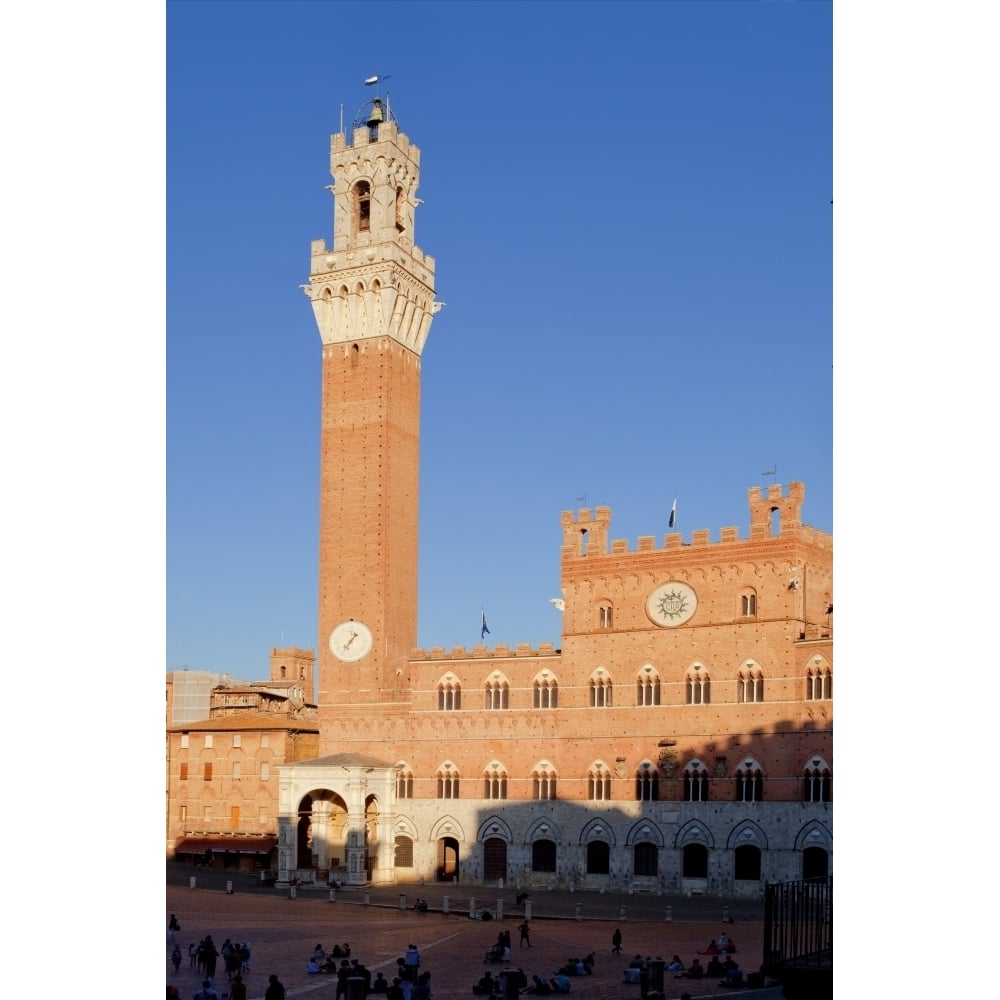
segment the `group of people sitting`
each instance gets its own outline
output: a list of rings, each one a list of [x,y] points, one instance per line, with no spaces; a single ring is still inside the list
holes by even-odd
[[[523,969],[506,969],[495,978],[488,970],[478,982],[472,986],[473,994],[489,997],[495,1000],[502,1000],[507,995],[505,977],[512,977],[516,983],[518,993],[535,994],[543,995],[570,992],[571,986],[569,977],[563,969],[557,970],[550,979],[546,979],[536,974],[532,976],[530,985]]]
[[[719,979],[721,985],[737,986],[743,984],[743,975],[737,963],[728,954],[724,962],[719,960],[718,942],[712,942],[716,947],[707,966],[703,966],[696,956],[687,968],[678,955],[674,954],[669,962],[663,964],[663,971],[671,973],[678,979],[693,979],[714,978]],[[637,984],[641,986],[641,996],[645,997],[648,990],[651,971],[650,964],[653,960],[648,956],[644,959],[637,953],[624,972],[624,983]]]
[[[307,963],[307,970],[308,974],[329,973],[338,973],[340,968],[335,959],[348,959],[351,953],[350,944],[345,942],[343,946],[335,944],[328,955],[318,942]]]
[[[418,897],[413,907],[415,912],[422,913],[428,913],[428,905],[426,899]]]

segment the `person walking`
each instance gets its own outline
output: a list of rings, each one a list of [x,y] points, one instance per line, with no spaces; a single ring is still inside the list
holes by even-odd
[[[519,947],[523,947],[526,942],[528,947],[531,947],[530,936],[530,930],[528,921],[524,920],[518,927],[520,935]]]
[[[612,952],[616,954],[621,954],[622,938],[622,934],[619,928],[616,928],[612,937]]]
[[[175,971],[175,975],[179,973],[179,969],[182,961],[182,955],[179,946],[175,944],[172,952],[171,959]]]
[[[285,1000],[286,995],[285,988],[280,982],[276,974],[269,975],[269,984],[264,995],[265,1000]]]
[[[194,996],[194,1000],[218,1000],[218,992],[212,987],[212,983],[210,979],[206,978],[202,983],[202,987]]]
[[[230,986],[230,1000],[247,1000],[247,989],[246,985],[243,981],[241,975],[237,974],[234,978]]]

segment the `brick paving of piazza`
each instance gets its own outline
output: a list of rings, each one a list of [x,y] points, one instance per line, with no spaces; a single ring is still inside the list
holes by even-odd
[[[299,888],[291,899],[287,889],[260,889],[247,875],[216,873],[195,874],[196,888],[191,888],[185,871],[185,884],[167,884],[164,928],[170,913],[176,914],[182,929],[176,936],[184,958],[176,976],[169,958],[174,943],[168,940],[166,949],[167,983],[178,985],[181,1000],[191,1000],[201,983],[197,970],[189,967],[187,947],[210,933],[218,949],[227,938],[250,943],[252,957],[247,982],[249,999],[262,998],[271,973],[277,974],[291,998],[334,999],[337,976],[306,973],[307,960],[318,942],[326,950],[349,941],[352,955],[391,981],[400,958],[411,941],[422,950],[421,971],[431,971],[432,1000],[475,999],[471,989],[488,967],[496,976],[506,965],[484,963],[484,955],[502,929],[512,934],[512,967],[548,978],[569,959],[596,952],[594,974],[571,979],[571,992],[595,1000],[640,1000],[640,986],[624,983],[623,971],[634,954],[670,959],[676,952],[686,964],[724,929],[739,948],[735,956],[745,974],[757,970],[761,960],[763,926],[757,902],[733,905],[734,923],[722,925],[722,900],[672,900],[651,896],[536,891],[532,893],[531,948],[518,947],[518,925],[524,916],[515,903],[516,890],[460,886],[374,887],[366,893],[360,889],[342,890],[331,903],[327,889]],[[778,986],[747,991],[720,986],[717,980],[681,980],[664,972],[665,1000],[676,1000],[686,991],[694,999],[708,995],[772,1000],[782,995]],[[487,921],[469,919],[470,897],[478,910],[493,908],[503,899],[503,919]],[[214,981],[220,997],[229,992],[221,961]],[[616,926],[623,932],[622,955],[611,953],[611,938]],[[426,899],[431,911],[420,915],[411,908],[418,895]],[[399,895],[405,891],[406,911],[399,908]],[[666,921],[666,906],[673,902],[671,922]],[[220,877],[233,882],[231,895]],[[441,912],[447,894],[449,914]]]

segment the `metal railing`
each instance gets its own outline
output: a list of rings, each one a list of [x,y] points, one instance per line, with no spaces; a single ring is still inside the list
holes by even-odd
[[[833,900],[832,877],[768,884],[765,888],[763,961],[766,974],[776,976],[789,967],[827,966],[831,961],[832,954]]]

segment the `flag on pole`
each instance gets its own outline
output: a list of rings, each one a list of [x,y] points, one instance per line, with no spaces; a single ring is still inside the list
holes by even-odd
[[[380,81],[380,77],[376,75],[365,79],[364,84],[367,86],[371,86],[376,84]]]
[[[676,498],[674,498],[669,517],[668,527],[672,528],[675,527],[676,521]]]
[[[485,639],[485,634],[490,634],[490,630],[488,629],[486,620],[485,616],[485,612],[483,609],[482,613],[481,624],[481,639]]]

